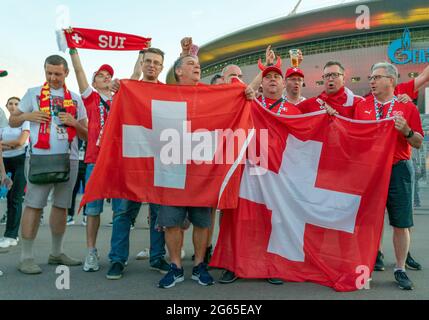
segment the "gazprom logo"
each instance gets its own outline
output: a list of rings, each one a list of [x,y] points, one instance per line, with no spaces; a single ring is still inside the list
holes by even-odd
[[[417,64],[421,64],[429,62],[429,49],[417,49],[413,50],[411,47],[411,34],[408,28],[406,28],[403,34],[402,39],[398,39],[393,41],[388,48],[388,54],[391,61],[395,64],[402,65],[410,63]]]

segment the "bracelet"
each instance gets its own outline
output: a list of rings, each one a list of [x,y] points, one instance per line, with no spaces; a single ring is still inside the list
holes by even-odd
[[[71,54],[69,55],[77,54],[78,53],[77,49],[73,48],[71,48],[69,52]]]

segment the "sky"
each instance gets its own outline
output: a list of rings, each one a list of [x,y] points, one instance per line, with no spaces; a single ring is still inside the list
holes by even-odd
[[[219,0],[215,1],[185,0],[180,1],[170,0],[146,1],[124,0],[118,1],[84,0],[65,1],[47,0],[24,0],[18,1],[0,0],[0,8],[2,27],[0,31],[0,69],[9,71],[9,76],[0,80],[0,106],[4,106],[9,96],[22,97],[29,88],[44,84],[43,63],[46,57],[53,54],[61,54],[70,62],[69,54],[60,53],[56,43],[55,30],[60,27],[68,26],[106,30],[132,34],[152,38],[152,46],[162,49],[166,53],[165,68],[159,80],[164,81],[168,71],[180,53],[180,40],[186,36],[191,36],[196,44],[201,46],[216,39],[249,26],[285,16],[294,8],[297,0],[292,1],[266,0],[262,1],[236,0]],[[79,54],[88,77],[102,64],[107,63],[115,68],[115,78],[127,78],[131,76],[138,52],[81,50]],[[303,0],[297,13],[356,0],[352,0]],[[73,71],[72,70],[66,82],[71,91],[79,92]]]

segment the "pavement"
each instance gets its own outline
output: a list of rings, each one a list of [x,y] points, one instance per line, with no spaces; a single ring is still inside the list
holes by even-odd
[[[186,253],[184,264],[186,281],[170,289],[160,289],[155,286],[163,275],[150,269],[148,260],[139,261],[134,259],[138,252],[149,246],[149,233],[147,221],[148,207],[143,206],[137,220],[136,228],[131,231],[130,259],[123,278],[117,281],[107,280],[105,276],[109,266],[108,257],[112,227],[107,226],[113,216],[109,205],[102,216],[102,223],[98,238],[98,247],[101,258],[101,271],[94,273],[86,273],[79,267],[70,268],[70,286],[68,290],[58,290],[56,284],[61,284],[63,273],[56,274],[56,267],[47,264],[51,243],[48,222],[49,210],[45,210],[44,224],[40,228],[35,244],[35,258],[43,270],[43,274],[30,276],[19,273],[17,266],[20,256],[20,244],[6,253],[0,253],[0,269],[4,274],[0,279],[0,300],[156,300],[309,300],[427,300],[429,296],[429,232],[429,188],[422,188],[422,207],[415,210],[415,227],[412,234],[412,256],[424,266],[422,271],[408,271],[409,276],[415,284],[415,291],[401,291],[393,280],[394,255],[392,241],[392,228],[386,224],[384,236],[384,244],[386,271],[372,274],[371,289],[348,293],[338,293],[329,288],[310,283],[288,283],[278,286],[274,286],[263,280],[239,280],[234,283],[226,285],[217,283],[209,287],[203,287],[191,280],[193,250],[191,232],[186,232],[184,245]],[[70,256],[84,260],[86,253],[86,239],[85,228],[81,224],[82,216],[77,216],[75,225],[68,227],[65,238],[64,251]],[[211,270],[213,277],[218,280],[221,275],[221,270]],[[0,200],[0,213],[5,212],[6,201]],[[0,234],[3,234],[5,226],[0,226]]]

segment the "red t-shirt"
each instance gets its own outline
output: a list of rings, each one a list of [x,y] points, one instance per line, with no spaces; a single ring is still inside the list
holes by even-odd
[[[399,84],[396,86],[394,94],[396,95],[403,94],[407,94],[412,100],[416,100],[417,99],[419,94],[418,91],[415,91],[415,80],[413,79],[409,81],[404,83]]]
[[[336,94],[329,95],[324,92],[317,97],[310,98],[298,104],[297,106],[301,111],[303,113],[308,113],[315,112],[323,110],[322,106],[324,101],[325,102],[337,111],[342,116],[349,118],[353,118],[355,107],[357,103],[363,100],[363,98],[359,96],[355,95],[348,89],[342,87]]]
[[[271,110],[270,111],[276,114],[287,115],[298,115],[303,113],[294,105],[286,101],[285,101],[281,110],[280,109],[283,103],[279,103]],[[271,98],[265,98],[266,106],[263,105],[262,101],[262,97],[259,97],[258,100],[261,104],[262,105],[268,109],[270,109],[271,106],[279,100],[269,99]]]
[[[102,103],[101,100],[100,94],[91,88],[88,88],[88,90],[82,94],[82,99],[84,103],[85,107],[87,111],[88,121],[88,135],[87,148],[85,158],[85,163],[89,163],[94,164],[97,160],[100,148],[97,146],[97,142],[100,136],[101,128],[101,120],[102,118],[105,125],[108,116],[108,112]],[[109,107],[111,106],[111,100],[105,100]]]
[[[392,112],[391,117],[396,116],[402,116],[407,122],[410,128],[415,132],[417,132],[424,136],[419,112],[416,106],[412,103],[401,103],[396,101]],[[356,106],[354,118],[360,120],[376,120],[376,111],[373,96],[369,96],[366,100],[361,102]],[[394,164],[402,160],[409,160],[411,157],[412,148],[404,135],[398,132],[398,136],[393,163]],[[390,103],[387,103],[383,109],[383,119],[386,117],[390,107]]]

